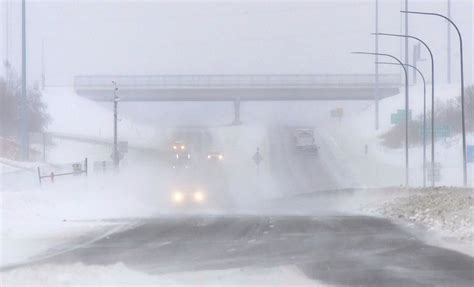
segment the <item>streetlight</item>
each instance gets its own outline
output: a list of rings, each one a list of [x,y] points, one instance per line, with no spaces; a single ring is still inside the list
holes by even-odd
[[[22,2],[22,66],[22,72],[21,95],[21,99],[20,116],[21,120],[20,129],[21,129],[20,136],[21,140],[22,160],[29,160],[29,117],[27,101],[27,97],[26,68],[26,31],[26,1],[24,0]]]
[[[361,52],[352,52],[352,54],[367,55],[384,56],[389,57],[393,59],[399,63],[402,67],[404,71],[405,77],[405,184],[407,188],[409,185],[409,167],[408,162],[409,164],[408,142],[408,123],[409,100],[408,102],[409,94],[409,88],[408,75],[407,70],[403,63],[396,57],[392,55],[388,54],[381,53]]]
[[[375,65],[375,88],[374,92],[375,110],[375,129],[378,130],[379,126],[379,69],[378,65]],[[375,31],[378,32],[379,24],[379,0],[375,0]],[[375,38],[375,53],[379,53],[379,40],[377,35]],[[375,56],[375,61],[378,61],[378,56]]]
[[[405,66],[413,68],[421,77],[423,82],[423,187],[426,187],[426,83],[425,78],[422,72],[416,67],[412,65],[406,64],[405,65]],[[394,65],[399,66],[399,64],[397,63],[383,62],[375,62],[375,64],[379,64]]]
[[[114,166],[118,168],[119,162],[118,150],[117,133],[117,115],[118,103],[120,99],[117,95],[118,87],[117,88],[117,84],[115,81],[111,81],[114,86],[114,147],[113,156]]]
[[[376,35],[395,37],[399,37],[415,39],[425,46],[428,51],[430,55],[431,63],[431,77],[432,81],[431,86],[431,99],[432,97],[431,106],[431,144],[432,142],[431,149],[431,163],[432,161],[431,170],[433,175],[435,174],[435,167],[434,163],[435,159],[435,154],[434,127],[435,104],[434,97],[435,78],[434,69],[434,59],[433,54],[429,46],[424,41],[417,37],[409,35],[396,34],[384,33],[373,33]],[[434,175],[431,182],[433,188],[435,184],[434,179],[435,181]]]
[[[463,162],[463,184],[465,188],[467,185],[467,170],[466,147],[465,123],[464,93],[464,80],[463,57],[463,45],[462,36],[458,27],[450,18],[443,15],[437,13],[433,13],[413,11],[400,11],[401,13],[412,14],[426,15],[431,16],[435,16],[443,18],[453,25],[456,30],[459,37],[460,47],[460,58],[461,80],[461,100],[462,134],[462,140]]]

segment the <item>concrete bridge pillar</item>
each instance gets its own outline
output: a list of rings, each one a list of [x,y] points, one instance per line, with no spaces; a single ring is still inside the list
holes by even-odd
[[[234,101],[234,118],[233,125],[237,125],[241,124],[240,117],[240,98],[235,98]]]

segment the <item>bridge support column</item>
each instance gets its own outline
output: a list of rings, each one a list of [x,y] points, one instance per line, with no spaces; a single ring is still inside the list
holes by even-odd
[[[235,100],[234,98],[234,118],[233,125],[237,125],[241,124],[240,117],[240,98],[236,98]]]

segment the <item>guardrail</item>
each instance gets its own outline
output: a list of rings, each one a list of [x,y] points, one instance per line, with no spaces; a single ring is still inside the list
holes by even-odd
[[[236,88],[243,87],[261,87],[265,88],[280,87],[310,87],[333,86],[370,86],[375,84],[375,75],[371,74],[353,74],[337,75],[333,74],[293,75],[285,75],[282,74],[278,75],[148,75],[138,76],[116,75],[91,75],[75,76],[74,81],[74,85],[76,89],[99,88],[113,88],[112,81],[117,82],[120,88],[166,88],[177,87],[181,88],[232,87]],[[381,74],[379,77],[379,86],[401,86],[401,78],[399,74]]]
[[[42,184],[42,180],[46,178],[50,180],[53,184],[56,177],[71,175],[75,175],[88,174],[88,160],[86,157],[83,162],[77,162],[69,164],[65,164],[61,166],[56,166],[55,171],[49,171],[45,172],[44,169],[42,173],[41,167],[37,166],[37,172],[40,185]]]

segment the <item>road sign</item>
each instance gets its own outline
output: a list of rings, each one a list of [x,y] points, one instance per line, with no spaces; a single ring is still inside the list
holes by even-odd
[[[466,150],[467,148],[467,162],[474,163],[474,145],[467,145]]]
[[[435,162],[434,167],[434,175],[433,172],[432,165],[430,161],[427,166],[427,176],[429,181],[432,181],[434,176],[434,181],[437,182],[441,180],[441,165],[439,162]]]
[[[263,161],[263,158],[260,153],[258,149],[257,150],[253,157],[252,157],[254,161],[257,166]]]
[[[405,122],[406,114],[404,109],[398,109],[396,113],[392,113],[391,116],[391,124],[393,124],[397,125]],[[408,112],[408,120],[410,121],[412,118],[412,112],[410,109]]]
[[[73,163],[72,165],[73,173],[76,174],[81,174],[83,172],[82,163],[78,162],[80,163]]]
[[[343,108],[337,108],[330,111],[330,113],[331,117],[342,118],[344,113],[344,112]]]
[[[435,124],[434,132],[434,136],[438,138],[444,138],[449,137],[451,133],[451,129],[449,125],[448,124],[438,123],[440,124]],[[427,125],[426,130],[425,136],[430,139],[432,131],[431,129],[431,125]],[[421,126],[419,130],[421,138],[422,136],[423,138],[423,126]]]

